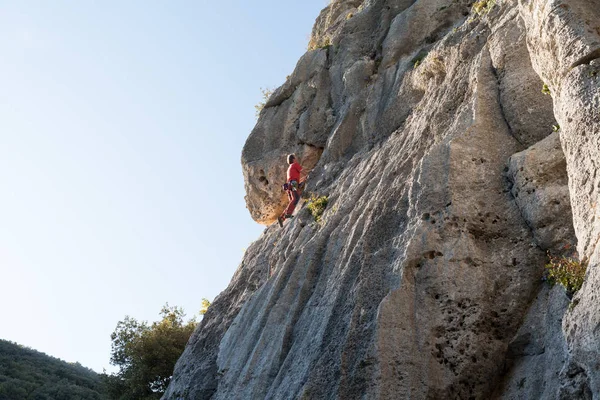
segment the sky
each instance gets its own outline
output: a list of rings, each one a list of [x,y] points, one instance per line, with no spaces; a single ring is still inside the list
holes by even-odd
[[[139,320],[155,321],[163,304],[182,306],[189,316],[197,314],[203,297],[213,300],[226,287],[250,243],[265,229],[253,221],[245,207],[240,152],[256,121],[254,105],[261,101],[261,89],[281,86],[306,48],[313,22],[328,0],[249,2],[245,0],[222,2],[199,0],[8,1],[0,0],[0,315],[0,337],[99,371],[110,370],[110,334],[127,314]]]

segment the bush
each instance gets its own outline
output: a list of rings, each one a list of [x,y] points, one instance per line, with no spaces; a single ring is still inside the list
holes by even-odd
[[[480,1],[476,1],[473,5],[473,10],[476,14],[481,16],[486,14],[493,8],[497,1],[493,0],[478,0]]]
[[[551,93],[548,85],[544,83],[543,85],[542,92],[542,93],[546,95],[550,95]]]
[[[316,222],[321,222],[321,218],[327,206],[328,202],[328,196],[323,196],[319,197],[315,195],[312,195],[307,205],[308,208],[311,214],[314,218]]]
[[[554,256],[548,254],[549,260],[546,266],[547,281],[552,285],[559,284],[565,288],[569,296],[573,295],[581,288],[584,281],[587,265],[587,261],[579,261],[576,257]]]
[[[256,111],[255,110],[255,115],[257,119],[266,104],[266,103],[271,95],[273,94],[274,90],[272,89],[266,89],[260,88],[263,97],[261,101],[257,104],[254,106]]]
[[[202,298],[201,304],[201,308],[199,314],[201,315],[205,315],[211,305],[210,301],[208,299],[204,298]]]
[[[413,69],[415,69],[419,67],[422,63],[425,58],[427,57],[428,53],[429,52],[425,51],[421,50],[411,61],[412,65],[413,65]]]
[[[318,40],[313,39],[315,38],[311,38],[307,47],[307,50],[310,51],[318,49],[324,49],[329,47],[332,45],[331,40],[331,38],[327,37],[325,37]]]

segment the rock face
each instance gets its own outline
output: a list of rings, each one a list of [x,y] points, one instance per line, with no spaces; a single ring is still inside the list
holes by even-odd
[[[565,156],[562,150],[558,133],[554,133],[545,139],[540,141],[528,149],[512,156],[509,161],[509,170],[508,177],[513,182],[512,193],[524,219],[533,232],[536,244],[543,250],[549,250],[555,254],[560,254],[563,249],[573,247],[576,243],[571,242],[575,237],[572,220]]]
[[[447,399],[600,398],[600,315],[597,304],[600,287],[599,257],[600,222],[596,217],[600,178],[596,165],[600,159],[600,7],[596,0],[484,0],[474,4],[465,0],[335,0],[317,17],[309,50],[285,83],[270,96],[242,152],[248,209],[257,222],[270,225],[284,208],[285,155],[294,151],[310,174],[308,190],[330,200],[319,224],[302,205],[283,229],[271,224],[247,251],[229,287],[214,301],[177,364],[166,399]],[[576,244],[580,255],[590,260],[586,281],[571,303],[560,286],[551,290],[542,280],[547,250],[558,254],[565,245]],[[541,93],[545,83],[551,95]]]

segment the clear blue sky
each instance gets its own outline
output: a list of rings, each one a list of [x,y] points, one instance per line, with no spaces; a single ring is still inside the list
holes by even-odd
[[[245,207],[240,157],[243,145],[255,122],[254,105],[261,99],[260,88],[280,86],[305,51],[312,24],[327,0],[283,1],[81,1],[0,1],[0,315],[0,336],[71,362],[77,361],[98,371],[109,367],[110,333],[126,314],[141,320],[156,320],[164,302],[184,307],[188,314],[197,314],[202,296],[212,299],[226,287],[248,244],[259,236],[264,228],[252,221]]]

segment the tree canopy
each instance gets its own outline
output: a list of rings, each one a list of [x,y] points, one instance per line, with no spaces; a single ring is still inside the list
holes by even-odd
[[[111,357],[111,363],[119,368],[119,372],[112,375],[105,375],[105,381],[112,398],[119,400],[140,400],[159,399],[165,391],[171,379],[175,364],[183,351],[188,340],[196,326],[196,319],[184,321],[185,313],[181,307],[170,307],[166,304],[160,312],[160,320],[150,325],[145,321],[140,322],[133,318],[128,316],[117,324],[115,331],[111,335],[112,344]]]

